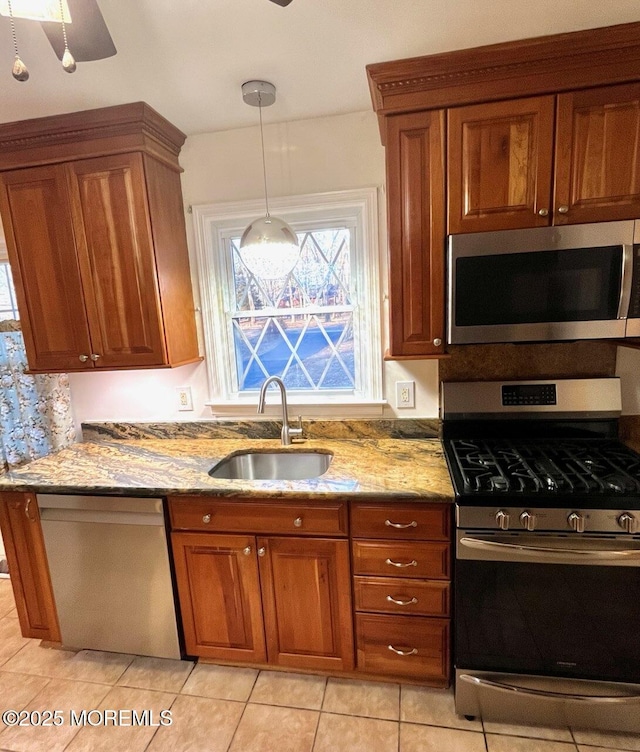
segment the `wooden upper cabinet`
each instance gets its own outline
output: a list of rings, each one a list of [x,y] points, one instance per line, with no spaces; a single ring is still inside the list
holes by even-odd
[[[66,371],[105,368],[169,367],[199,360],[178,158],[185,136],[143,103],[0,125],[0,206],[15,283],[30,369],[34,371]]]
[[[0,205],[15,285],[18,305],[23,323],[23,330],[30,368],[34,370],[76,370],[83,365],[78,358],[79,354],[92,352],[82,286],[75,249],[71,212],[64,169],[57,165],[10,172],[0,174]],[[88,359],[83,367],[90,367],[92,362]]]
[[[148,366],[165,362],[161,309],[155,273],[149,214],[145,194],[142,154],[134,153],[79,161],[67,165],[79,263],[83,280],[87,313],[91,328],[92,351],[101,355],[97,365],[112,367],[124,364],[132,366]]]
[[[555,199],[554,224],[579,223],[635,218],[640,217],[640,84],[628,84],[566,93],[558,96],[556,144]]]
[[[450,234],[548,225],[552,213],[550,207],[553,148],[554,96],[541,97],[490,103],[450,109],[448,113],[448,166],[449,230]]]
[[[391,357],[436,355],[444,351],[444,255],[445,233],[444,166],[444,111],[430,111],[388,117],[386,150],[389,245],[389,290],[390,344],[389,353]]]

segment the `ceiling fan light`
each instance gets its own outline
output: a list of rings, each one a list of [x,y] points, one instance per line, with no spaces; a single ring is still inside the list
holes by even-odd
[[[300,257],[300,250],[297,237],[292,228],[282,219],[268,215],[252,221],[244,231],[239,246],[240,256],[244,264],[254,276],[264,279],[278,279],[286,277],[296,265]]]
[[[38,21],[46,21],[71,23],[72,19],[68,5],[67,0],[47,0],[11,0],[11,15],[8,0],[0,0],[0,15],[7,16],[13,15],[14,18],[21,18]],[[63,16],[61,16],[61,5],[62,7]]]

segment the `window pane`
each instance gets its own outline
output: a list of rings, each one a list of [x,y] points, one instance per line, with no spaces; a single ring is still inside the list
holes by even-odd
[[[268,375],[279,375],[290,390],[354,390],[355,384],[353,309],[351,282],[350,230],[346,227],[298,232],[301,251],[300,260],[288,276],[278,280],[263,279],[252,274],[242,262],[238,238],[231,239],[233,282],[232,318],[238,391],[257,390]]]
[[[0,320],[15,319],[19,318],[15,296],[15,292],[9,264],[6,262],[0,262]]]

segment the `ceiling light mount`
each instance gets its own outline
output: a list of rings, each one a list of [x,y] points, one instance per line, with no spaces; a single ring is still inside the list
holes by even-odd
[[[268,107],[275,103],[276,99],[276,87],[271,83],[259,80],[251,80],[242,84],[242,94],[244,102],[249,105],[257,107]]]

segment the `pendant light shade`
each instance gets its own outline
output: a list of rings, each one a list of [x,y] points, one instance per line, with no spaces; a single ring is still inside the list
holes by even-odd
[[[285,277],[292,271],[301,256],[296,233],[283,219],[271,216],[269,211],[262,113],[262,107],[272,105],[275,101],[276,90],[274,85],[267,82],[254,80],[242,85],[243,100],[249,105],[259,107],[266,214],[250,223],[243,233],[239,248],[241,259],[253,275],[265,279],[276,279]]]

